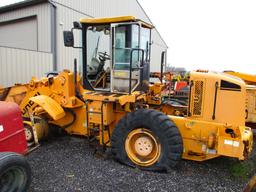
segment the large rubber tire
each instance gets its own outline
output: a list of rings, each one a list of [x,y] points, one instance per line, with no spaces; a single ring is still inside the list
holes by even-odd
[[[162,112],[150,109],[141,109],[134,112],[129,113],[120,120],[113,131],[111,139],[112,152],[116,160],[120,162],[133,167],[137,167],[144,170],[163,171],[175,167],[181,159],[183,151],[183,143],[182,138],[178,129],[175,124],[171,121],[169,117],[162,113]],[[129,133],[134,130],[139,129],[137,128],[142,128],[152,132],[156,139],[161,145],[161,153],[157,161],[153,165],[147,166],[141,166],[135,163],[128,156],[125,145],[126,139]]]
[[[31,169],[28,163],[25,158],[21,155],[16,153],[10,152],[1,152],[0,155],[0,191],[3,192],[24,192],[28,191],[31,181]]]

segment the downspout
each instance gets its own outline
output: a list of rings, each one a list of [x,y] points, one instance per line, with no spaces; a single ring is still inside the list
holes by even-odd
[[[57,71],[57,16],[56,11],[57,13],[57,8],[55,4],[51,1],[50,0],[48,1],[51,5],[50,13],[51,25],[51,51],[53,55],[53,71]]]

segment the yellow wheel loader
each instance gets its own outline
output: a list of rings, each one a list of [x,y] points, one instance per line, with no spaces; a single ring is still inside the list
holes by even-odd
[[[252,149],[253,139],[251,129],[245,126],[245,85],[243,81],[221,73],[201,72],[191,72],[189,81],[190,87],[189,104],[186,116],[171,116],[179,106],[163,105],[161,97],[162,83],[158,82],[153,84],[149,83],[149,75],[151,44],[151,30],[153,26],[132,16],[104,18],[86,18],[74,23],[74,28],[70,31],[64,31],[64,42],[66,46],[80,48],[82,52],[82,66],[77,66],[75,59],[74,72],[65,70],[57,74],[53,73],[39,80],[34,78],[27,84],[7,88],[0,91],[2,100],[17,102],[22,110],[24,119],[36,132],[35,137],[40,140],[47,132],[47,126],[52,125],[60,127],[69,134],[87,137],[91,141],[96,139],[103,148],[111,147],[114,156],[118,161],[131,166],[151,170],[161,170],[173,167],[183,158],[198,161],[202,161],[221,156],[233,157],[242,160],[246,159]],[[78,46],[74,45],[73,29],[81,31],[82,43]]]

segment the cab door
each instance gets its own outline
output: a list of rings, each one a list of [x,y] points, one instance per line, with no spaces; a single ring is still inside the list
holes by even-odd
[[[128,24],[112,24],[112,56],[111,81],[111,92],[124,93],[130,93],[137,88],[141,81],[141,72],[143,68],[143,64],[144,52],[140,47],[140,25],[137,23],[132,23]]]

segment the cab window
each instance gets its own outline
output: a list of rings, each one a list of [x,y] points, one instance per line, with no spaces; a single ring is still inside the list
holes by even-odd
[[[131,50],[134,48],[139,48],[139,26],[137,25],[121,25],[115,28],[115,64],[114,69],[119,70],[129,70],[130,64],[130,58]],[[136,67],[137,63],[139,60],[139,56],[138,51],[133,51],[132,60],[132,67]]]
[[[222,90],[237,91],[241,91],[241,86],[231,82],[223,80],[221,80],[221,84],[220,89]]]

